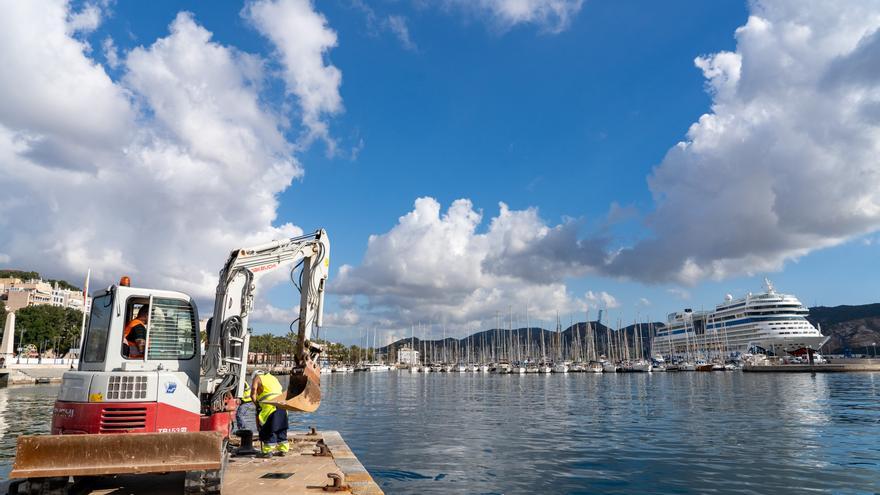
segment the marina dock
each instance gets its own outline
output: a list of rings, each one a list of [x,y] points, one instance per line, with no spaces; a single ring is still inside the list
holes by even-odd
[[[226,495],[252,495],[256,493],[313,494],[334,492],[358,495],[382,495],[383,492],[344,441],[337,431],[320,431],[313,434],[306,432],[290,432],[290,452],[284,457],[274,457],[267,459],[248,457],[231,457],[225,473],[222,493]],[[151,475],[125,475],[101,477],[87,486],[77,487],[70,491],[75,494],[116,495],[143,495],[184,493],[184,477],[183,472]],[[18,493],[16,482],[4,482],[0,493],[11,495]],[[321,440],[326,446],[326,451],[322,456],[318,445]]]
[[[809,373],[820,372],[880,372],[880,359],[837,359],[827,363],[817,364],[782,364],[760,365],[745,365],[742,370],[745,372],[803,372]]]

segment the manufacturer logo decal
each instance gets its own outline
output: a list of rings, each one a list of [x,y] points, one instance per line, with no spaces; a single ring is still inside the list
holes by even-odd
[[[63,408],[55,407],[53,411],[56,417],[72,418],[76,415],[74,409],[70,408]]]
[[[165,390],[167,394],[173,394],[176,390],[177,386],[176,382],[166,382],[165,385]]]
[[[89,402],[102,402],[103,400],[103,394],[101,393],[94,393],[89,395]]]
[[[267,270],[272,269],[278,266],[278,263],[271,263],[273,264],[268,264],[256,267],[251,269],[252,273],[256,273]]]

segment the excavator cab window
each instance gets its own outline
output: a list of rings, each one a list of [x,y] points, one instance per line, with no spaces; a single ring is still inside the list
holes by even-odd
[[[197,326],[195,320],[195,312],[189,302],[175,299],[154,297],[150,309],[149,322],[144,322],[147,328],[146,335],[146,355],[148,360],[187,360],[194,357],[197,334]],[[141,307],[150,304],[150,298],[135,296],[127,299],[125,314],[125,320],[126,324],[136,317]],[[131,357],[130,343],[123,334],[122,344],[122,355],[127,359],[143,359],[143,357]]]
[[[195,319],[195,314],[190,302],[176,299],[154,297],[150,316],[149,341],[147,345],[147,357],[151,360],[187,360],[195,357],[195,350],[197,334],[197,327]]]
[[[113,293],[111,292],[93,299],[85,345],[84,348],[83,361],[89,363],[97,363],[104,362],[106,354],[108,340],[111,321],[113,302]]]
[[[138,314],[141,308],[149,303],[149,297],[129,297],[126,303],[124,325],[127,326]],[[131,357],[131,346],[123,331],[121,346],[121,354],[127,359],[143,359],[143,357]],[[145,321],[144,326],[148,323]]]

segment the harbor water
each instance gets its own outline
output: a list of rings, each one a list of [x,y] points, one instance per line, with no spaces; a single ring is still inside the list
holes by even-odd
[[[322,375],[324,402],[316,414],[291,416],[292,426],[338,430],[386,493],[422,494],[611,493],[880,493],[880,373],[806,374],[749,374],[737,372],[626,374],[515,375],[420,373],[402,371]],[[0,477],[9,474],[17,434],[47,432],[57,386],[32,386],[0,389]]]

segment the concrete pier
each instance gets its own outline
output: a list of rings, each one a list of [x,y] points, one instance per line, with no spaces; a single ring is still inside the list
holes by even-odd
[[[222,490],[223,495],[253,495],[258,493],[299,494],[329,493],[323,488],[334,483],[329,474],[338,476],[341,484],[348,488],[337,492],[358,495],[383,495],[382,491],[336,431],[320,431],[313,435],[306,432],[290,432],[290,452],[284,457],[274,457],[267,459],[248,457],[232,457],[226,469]],[[79,494],[114,495],[143,495],[184,493],[184,473],[170,473],[155,475],[125,475],[101,477],[88,485],[75,490]],[[329,451],[329,456],[314,456],[318,440],[323,440]],[[17,494],[15,485],[7,483],[0,493]]]

